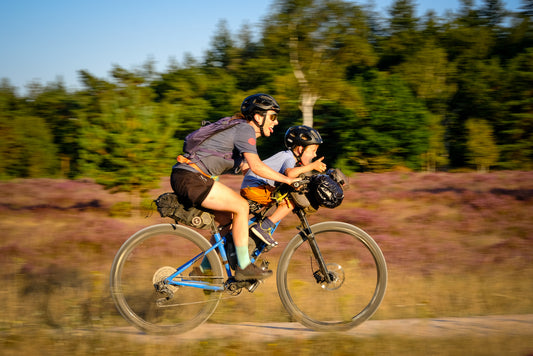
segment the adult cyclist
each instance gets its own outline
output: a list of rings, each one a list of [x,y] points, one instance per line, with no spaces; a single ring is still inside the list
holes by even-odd
[[[283,183],[290,184],[298,180],[297,178],[290,178],[272,169],[262,162],[257,153],[256,139],[261,136],[269,137],[273,133],[273,129],[278,123],[279,105],[271,95],[258,93],[245,98],[241,105],[241,112],[234,115],[232,119],[244,119],[245,121],[211,136],[200,145],[201,149],[197,152],[193,163],[185,153],[173,167],[171,177],[171,185],[180,202],[187,207],[193,206],[206,208],[214,212],[216,220],[222,225],[231,222],[234,242],[236,249],[238,264],[235,273],[235,280],[263,279],[272,275],[272,270],[259,268],[251,263],[248,248],[248,230],[249,206],[247,201],[237,192],[212,177],[247,169],[261,177]],[[210,154],[214,150],[226,154],[226,157]],[[208,274],[207,267],[203,266],[202,272]]]

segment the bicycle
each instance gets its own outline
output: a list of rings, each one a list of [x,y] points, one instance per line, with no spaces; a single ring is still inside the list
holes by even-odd
[[[174,334],[186,332],[207,321],[215,310],[224,293],[235,296],[245,289],[252,293],[262,281],[256,280],[236,281],[232,272],[237,260],[231,256],[231,233],[223,237],[210,212],[193,208],[188,210],[182,207],[173,193],[164,193],[156,201],[160,215],[174,218],[176,224],[160,224],[147,227],[135,233],[121,246],[114,259],[110,276],[111,295],[118,310],[125,319],[136,327],[148,333],[163,334]],[[342,331],[350,329],[369,319],[376,311],[383,299],[387,283],[387,269],[384,256],[376,242],[362,229],[344,222],[330,221],[310,225],[306,216],[319,208],[309,202],[309,178],[299,182],[300,187],[280,185],[274,193],[280,199],[290,199],[295,205],[293,212],[299,219],[298,233],[289,241],[282,253],[277,267],[276,282],[279,296],[283,305],[290,316],[308,328],[319,331]],[[270,249],[260,240],[250,238],[250,249],[252,263]],[[252,216],[250,223],[265,216],[272,207],[262,207],[250,203]],[[205,256],[212,268],[209,276],[197,275],[193,272]],[[210,229],[213,243],[191,227]],[[268,266],[268,262],[263,261],[263,266]]]

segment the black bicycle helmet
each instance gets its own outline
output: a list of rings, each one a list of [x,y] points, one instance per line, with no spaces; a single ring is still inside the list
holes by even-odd
[[[286,132],[284,140],[286,148],[291,150],[297,146],[301,146],[306,147],[306,146],[315,144],[319,145],[323,143],[323,141],[318,131],[308,126],[302,125],[290,127]]]
[[[258,93],[245,98],[241,105],[241,112],[248,120],[252,120],[256,113],[262,114],[269,110],[273,110],[277,113],[279,113],[280,109],[279,105],[275,99],[271,96],[267,94]]]

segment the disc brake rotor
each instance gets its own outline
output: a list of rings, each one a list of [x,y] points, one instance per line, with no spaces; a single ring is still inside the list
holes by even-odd
[[[167,288],[167,290],[172,294],[176,292],[179,288],[178,286],[162,283],[165,279],[177,271],[175,268],[169,266],[165,266],[160,268],[154,273],[153,277],[152,282],[159,292],[165,292]]]
[[[331,282],[323,282],[321,285],[322,288],[328,290],[335,290],[341,287],[345,280],[345,274],[343,268],[339,265],[335,263],[328,263],[327,266],[328,272]]]

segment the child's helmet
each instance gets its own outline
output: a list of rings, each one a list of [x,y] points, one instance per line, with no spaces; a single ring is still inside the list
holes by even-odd
[[[308,126],[302,125],[290,127],[286,132],[284,140],[286,148],[291,150],[297,146],[301,146],[305,147],[309,145],[313,145],[315,144],[319,145],[323,143],[323,141],[318,131]]]

